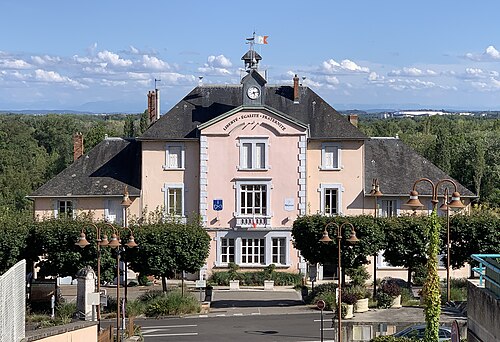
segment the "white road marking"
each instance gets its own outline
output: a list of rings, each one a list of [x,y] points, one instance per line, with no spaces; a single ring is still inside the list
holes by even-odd
[[[197,333],[175,333],[173,334],[162,334],[148,335],[145,337],[158,337],[175,336],[195,336],[199,334]]]
[[[142,327],[141,330],[148,329],[161,329],[176,328],[193,327],[197,327],[197,325],[173,325],[171,326],[156,326],[146,327]]]

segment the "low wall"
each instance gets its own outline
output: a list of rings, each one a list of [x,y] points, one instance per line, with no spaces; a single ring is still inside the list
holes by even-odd
[[[484,288],[478,287],[469,281],[468,288],[468,300],[467,305],[468,327],[468,342],[496,342],[500,341],[500,325],[498,319],[500,316],[500,298],[497,298],[494,293]]]
[[[69,341],[76,342],[97,342],[97,322],[77,322],[68,324],[31,331],[27,331],[25,338],[20,342],[29,342],[33,341],[44,342],[65,342]]]

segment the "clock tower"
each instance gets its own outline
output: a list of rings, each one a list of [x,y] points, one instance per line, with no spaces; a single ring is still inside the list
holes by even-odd
[[[251,48],[242,58],[245,62],[247,75],[241,79],[242,86],[242,104],[245,106],[263,106],[265,103],[265,85],[267,82],[258,70],[258,62],[262,59],[260,55]]]

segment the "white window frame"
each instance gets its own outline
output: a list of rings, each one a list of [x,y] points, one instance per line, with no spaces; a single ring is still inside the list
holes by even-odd
[[[399,202],[397,199],[393,199],[389,198],[390,199],[381,199],[380,216],[383,217],[396,217],[400,215]],[[387,206],[386,204],[391,201],[393,206],[392,211],[392,215],[387,215],[388,213]]]
[[[166,217],[172,217],[185,218],[185,197],[184,184],[177,184],[165,183],[163,188],[161,189],[164,193],[164,204],[165,208],[164,210]],[[180,199],[182,200],[181,207],[181,215],[174,215],[169,212],[170,210],[170,205],[169,190],[171,189],[180,189],[182,198]]]
[[[271,237],[271,244],[270,263],[281,266],[282,265],[286,265],[287,263],[288,247],[288,242],[287,238],[283,236],[278,236],[280,237]],[[277,253],[274,252],[275,246],[275,242],[277,242]],[[283,248],[284,249],[283,254],[281,250],[281,249]],[[274,260],[276,256],[277,261],[275,262]]]
[[[67,207],[67,203],[71,203],[72,213],[71,211],[71,216],[65,216],[69,218],[74,218],[75,216],[75,200],[69,199],[58,199],[55,206],[54,213],[55,218],[60,218],[60,206],[61,202],[64,202]]]
[[[318,189],[320,193],[320,212],[324,215],[330,215],[332,214],[327,214],[325,211],[325,198],[326,190],[329,189],[336,189],[337,191],[337,213],[332,216],[337,216],[342,215],[343,212],[342,207],[342,193],[344,190],[342,184],[320,184],[320,188]]]
[[[174,144],[176,143],[167,143],[165,149],[165,164],[163,165],[163,169],[166,170],[184,170],[185,168],[185,149],[184,144],[180,143]],[[180,153],[178,163],[180,163],[181,164],[176,166],[178,167],[172,167],[170,164],[170,158],[171,150],[174,148],[178,148],[180,149]]]
[[[269,170],[269,139],[266,137],[239,137],[239,153],[240,153],[238,170],[245,171],[245,170],[258,171],[264,171]],[[257,144],[264,144],[264,166],[259,168],[256,167],[257,161],[255,158],[257,149]],[[245,159],[244,144],[251,144],[252,148],[252,165],[250,168],[245,166],[247,162]]]
[[[220,257],[219,264],[222,265],[226,265],[232,262],[236,262],[236,238],[232,237],[221,237],[219,241],[220,241],[220,248],[219,259]],[[230,260],[231,254],[234,260]],[[226,257],[226,261],[223,260],[224,255]],[[224,241],[226,241],[226,245],[224,245]],[[232,249],[232,254],[231,252],[231,247]],[[232,240],[232,245],[231,243]]]
[[[216,246],[216,254],[215,267],[227,267],[228,263],[222,262],[223,248],[223,239],[234,239],[234,263],[243,267],[262,267],[273,263],[273,239],[284,239],[285,253],[284,258],[285,264],[274,263],[277,267],[290,267],[291,265],[291,232],[289,231],[252,231],[217,231],[215,236]],[[242,260],[243,244],[242,239],[253,239],[264,240],[264,255],[262,260],[259,260],[263,263],[243,263]]]
[[[321,161],[320,170],[329,170],[338,171],[342,169],[341,158],[341,144],[328,142],[329,143],[322,143],[321,150]],[[326,162],[326,149],[332,147],[336,149],[336,155],[334,152],[334,155],[336,159],[336,165],[327,165]]]
[[[240,255],[241,265],[266,265],[266,239],[263,237],[241,237],[241,246]],[[244,248],[247,248],[247,254],[243,252]],[[247,259],[245,263],[243,260],[245,255]],[[244,247],[244,241],[247,242],[247,246]],[[255,248],[257,248],[258,253],[255,253]],[[252,262],[247,262],[250,257]],[[256,257],[259,262],[254,262]],[[248,242],[252,242],[249,245]]]
[[[252,179],[250,180],[238,180],[235,182],[236,194],[236,211],[234,214],[235,217],[268,217],[272,216],[271,209],[271,193],[272,185],[269,179],[265,180],[257,179]],[[262,185],[266,186],[266,215],[260,214],[241,214],[241,190],[243,185]]]

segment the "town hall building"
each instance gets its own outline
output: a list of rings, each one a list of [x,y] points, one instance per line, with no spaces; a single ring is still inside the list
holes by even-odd
[[[396,138],[369,138],[357,128],[357,115],[343,116],[310,88],[301,84],[297,75],[293,79],[293,85],[269,85],[259,66],[261,56],[251,48],[242,58],[247,72],[238,85],[200,85],[196,87],[161,117],[156,101],[148,101],[153,123],[140,137],[127,139],[107,138],[86,154],[76,156],[74,163],[29,196],[34,202],[34,215],[39,219],[92,212],[94,218],[123,224],[124,211],[120,205],[126,186],[131,203],[126,216],[138,218],[159,209],[166,219],[186,220],[190,218],[199,218],[211,238],[210,253],[205,269],[224,268],[232,261],[242,268],[260,268],[273,263],[280,269],[294,272],[305,271],[306,264],[293,245],[291,231],[294,220],[300,216],[319,213],[326,215],[373,215],[375,210],[382,216],[399,215],[405,211],[404,205],[415,180],[424,177],[437,180],[450,177]],[[421,188],[420,193],[426,210],[431,210],[431,189]],[[466,205],[475,195],[458,183],[458,189]],[[377,179],[383,195],[378,197],[371,196],[372,179]],[[82,143],[81,136],[75,136],[75,152]],[[156,90],[149,97],[160,96]]]

